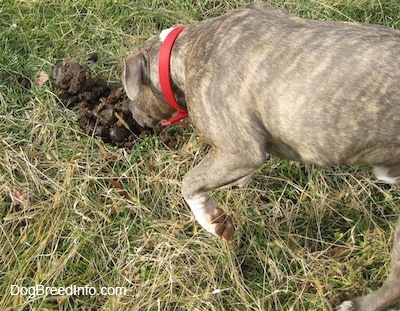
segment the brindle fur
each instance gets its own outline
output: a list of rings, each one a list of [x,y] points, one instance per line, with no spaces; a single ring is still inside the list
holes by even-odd
[[[348,165],[367,164],[378,167],[386,181],[398,182],[400,172],[400,32],[386,27],[342,22],[316,21],[301,19],[275,7],[260,2],[250,4],[219,17],[188,26],[177,39],[172,51],[171,74],[175,93],[179,103],[188,109],[191,121],[211,146],[210,151],[199,164],[188,172],[183,181],[182,193],[200,224],[208,231],[229,240],[234,232],[233,220],[219,208],[207,192],[232,184],[243,185],[250,179],[251,175],[271,154],[288,159],[321,165]],[[143,125],[153,126],[172,116],[174,112],[164,101],[160,89],[158,74],[158,56],[161,43],[159,37],[152,37],[124,61],[123,82],[131,103],[131,110],[136,120]],[[355,310],[370,311],[382,310],[400,298],[400,219],[396,227],[392,259],[392,269],[385,284],[376,292],[344,302],[338,309],[345,311]]]

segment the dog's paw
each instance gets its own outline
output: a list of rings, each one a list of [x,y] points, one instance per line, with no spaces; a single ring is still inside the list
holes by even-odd
[[[211,233],[216,236],[220,237],[228,241],[232,238],[235,230],[233,223],[232,218],[226,214],[222,209],[216,207],[212,209],[203,210],[204,214],[200,215],[195,213],[195,216],[200,225],[207,231]]]
[[[354,301],[344,301],[339,307],[338,305],[337,311],[356,311],[358,310],[357,305]]]
[[[215,217],[211,217],[210,221],[213,227],[216,235],[228,241],[231,239],[235,231],[235,230],[232,219],[230,216],[225,214],[221,209],[217,208],[217,216]]]
[[[216,206],[216,202],[212,198],[208,197],[196,197],[198,198],[190,199],[186,200],[192,211],[198,223],[208,232],[216,236],[221,237],[227,241],[231,239],[233,235],[235,230],[231,216],[226,215],[224,211]]]

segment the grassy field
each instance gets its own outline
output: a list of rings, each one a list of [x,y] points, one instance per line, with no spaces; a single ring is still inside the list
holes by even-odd
[[[84,62],[90,52],[97,52],[100,60],[89,67],[112,83],[120,83],[121,60],[129,52],[150,36],[174,24],[188,24],[221,14],[250,1],[240,0],[162,0],[36,1],[0,0],[0,310],[330,310],[343,299],[370,292],[380,286],[388,273],[393,226],[399,211],[400,191],[375,181],[367,168],[320,168],[272,158],[256,174],[247,189],[214,192],[215,199],[234,216],[237,232],[232,242],[226,243],[211,236],[199,228],[181,197],[180,186],[183,175],[206,153],[207,147],[190,128],[178,150],[171,150],[154,135],[146,137],[129,150],[117,149],[83,133],[77,124],[77,112],[58,105],[54,86],[45,78],[55,64],[63,59]],[[381,24],[400,29],[400,6],[397,0],[269,0],[299,16],[316,19],[352,21]],[[124,287],[127,293],[118,295],[65,295],[61,293],[42,295],[13,295],[15,288],[30,290],[36,286],[60,288],[87,286],[94,289]],[[16,81],[20,74],[29,79],[32,88],[25,90]]]

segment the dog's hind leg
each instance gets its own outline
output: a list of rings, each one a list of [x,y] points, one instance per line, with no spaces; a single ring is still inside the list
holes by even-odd
[[[400,181],[400,165],[395,165],[397,166],[389,166],[385,167],[381,166],[378,166],[374,168],[374,174],[376,175],[377,179],[387,183],[392,184],[399,183]]]
[[[338,308],[338,311],[377,311],[384,310],[397,301],[400,300],[400,218],[399,216],[394,234],[394,241],[391,258],[391,270],[386,281],[381,288],[365,296],[358,297],[348,301],[343,302]]]

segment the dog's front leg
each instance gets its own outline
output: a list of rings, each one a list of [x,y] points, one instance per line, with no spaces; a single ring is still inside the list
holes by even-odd
[[[235,230],[231,217],[225,214],[225,212],[217,206],[216,202],[208,193],[209,191],[229,185],[237,184],[241,185],[250,178],[251,175],[265,159],[257,159],[252,155],[245,154],[241,151],[229,152],[223,151],[213,148],[198,165],[188,172],[183,181],[182,190],[184,198],[189,206],[199,224],[207,231],[226,240],[230,240]]]

